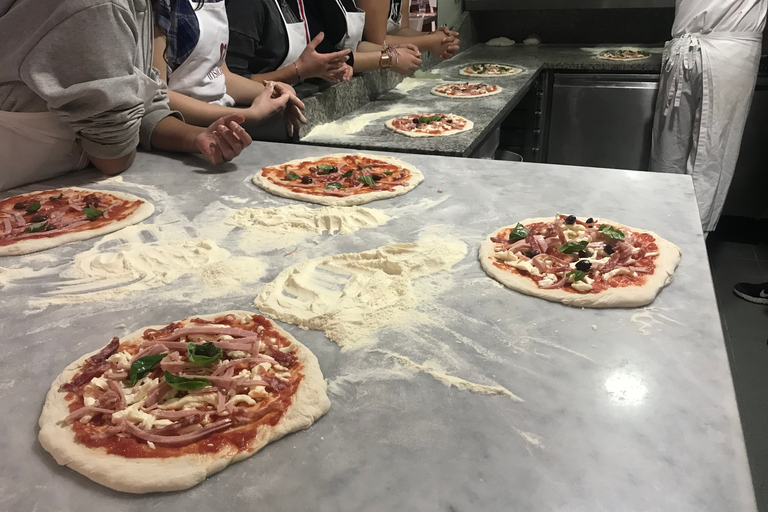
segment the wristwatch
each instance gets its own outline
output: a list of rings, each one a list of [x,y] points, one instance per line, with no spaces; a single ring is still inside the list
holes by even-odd
[[[385,50],[384,49],[381,53],[380,62],[380,67],[383,68],[390,68],[392,65],[392,58],[390,54]]]

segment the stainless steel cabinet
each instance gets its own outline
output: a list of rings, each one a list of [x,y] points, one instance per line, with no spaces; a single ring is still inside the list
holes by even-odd
[[[653,115],[659,83],[659,75],[635,74],[575,74],[555,73],[551,99],[551,113],[549,119],[549,140],[546,154],[548,163],[639,170],[649,170]]]

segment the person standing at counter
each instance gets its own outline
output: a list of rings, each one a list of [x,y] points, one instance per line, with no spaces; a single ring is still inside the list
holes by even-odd
[[[692,174],[704,234],[714,230],[718,222],[737,161],[744,127],[754,91],[761,49],[762,32],[765,26],[768,0],[677,0],[672,40],[665,47],[659,96],[657,102],[653,131],[651,171]]]
[[[352,69],[346,64],[351,50],[342,48],[320,53],[315,49],[323,43],[324,35],[320,33],[311,39],[305,20],[297,13],[306,9],[304,0],[226,0],[226,9],[229,20],[230,42],[226,58],[228,67],[233,72],[258,82],[269,80],[293,84],[311,78],[321,78],[335,83],[348,78]]]
[[[364,40],[379,45],[393,45],[412,44],[422,51],[428,51],[440,59],[448,59],[454,56],[459,50],[459,34],[444,27],[432,33],[427,34],[411,29],[409,16],[411,0],[357,0],[358,5],[365,13]]]
[[[251,143],[251,138],[239,125],[244,119],[240,116],[214,118],[207,128],[187,125],[169,107],[165,88],[151,64],[153,22],[150,5],[140,0],[0,0],[0,46],[5,50],[0,57],[0,190],[54,177],[92,164],[104,173],[116,175],[131,166],[139,144],[146,149],[201,153],[212,162],[218,164],[232,159]]]
[[[304,106],[290,86],[279,82],[258,83],[235,74],[228,69],[225,61],[229,40],[229,28],[224,0],[157,0],[155,6],[155,32],[153,62],[160,72],[160,77],[168,83],[170,105],[181,112],[189,123],[202,126],[223,115],[240,114],[245,118],[245,129],[250,129],[278,113],[284,113],[289,136],[299,129],[300,123],[306,121],[301,112]],[[236,105],[250,105],[244,108],[235,108]]]

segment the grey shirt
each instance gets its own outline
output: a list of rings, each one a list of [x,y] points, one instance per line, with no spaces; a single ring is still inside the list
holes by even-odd
[[[94,157],[108,159],[118,158],[131,152],[139,143],[149,150],[151,135],[159,121],[174,113],[169,107],[166,88],[152,64],[153,19],[148,0],[0,0],[0,88],[0,110],[15,112],[55,112],[73,130],[85,151]],[[152,99],[142,97],[143,90],[140,84],[148,82],[148,77],[161,85]]]

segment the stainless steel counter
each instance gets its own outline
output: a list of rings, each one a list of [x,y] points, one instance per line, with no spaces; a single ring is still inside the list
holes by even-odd
[[[170,284],[174,296],[150,290],[96,303],[35,309],[29,303],[63,281],[58,276],[77,254],[94,246],[95,240],[73,243],[39,255],[2,258],[0,266],[54,269],[48,274],[12,282],[2,289],[0,419],[2,453],[0,509],[11,511],[195,511],[228,510],[312,511],[473,510],[747,511],[756,509],[736,403],[691,181],[686,176],[449,158],[424,155],[400,155],[423,170],[427,180],[406,196],[370,204],[394,217],[388,224],[343,236],[312,236],[288,257],[283,250],[252,254],[267,264],[266,283],[287,266],[311,257],[366,250],[390,243],[416,241],[425,231],[459,237],[470,247],[466,258],[440,279],[443,292],[416,309],[432,322],[414,326],[407,337],[387,327],[377,334],[374,349],[401,353],[419,363],[450,354],[447,373],[481,383],[503,385],[525,401],[484,395],[445,386],[428,375],[407,370],[375,350],[342,351],[321,333],[284,326],[318,356],[333,404],[328,414],[308,430],[291,435],[187,491],[161,495],[131,496],[108,490],[59,465],[37,444],[37,420],[50,382],[75,358],[137,328],[205,312],[249,308],[260,286],[247,286],[221,297],[194,294],[185,278]],[[525,217],[551,215],[558,211],[608,218],[655,231],[680,246],[684,255],[674,281],[648,309],[591,310],[571,308],[511,292],[485,276],[475,256],[482,238],[494,229]],[[211,232],[207,213],[218,209],[295,204],[251,186],[249,176],[261,166],[334,150],[317,147],[256,143],[229,166],[210,168],[198,158],[141,154],[122,180],[99,182],[97,174],[87,171],[25,189],[71,184],[127,191],[153,200],[158,212],[146,222],[179,227],[193,236]],[[222,233],[220,245],[240,257],[237,231]]]

